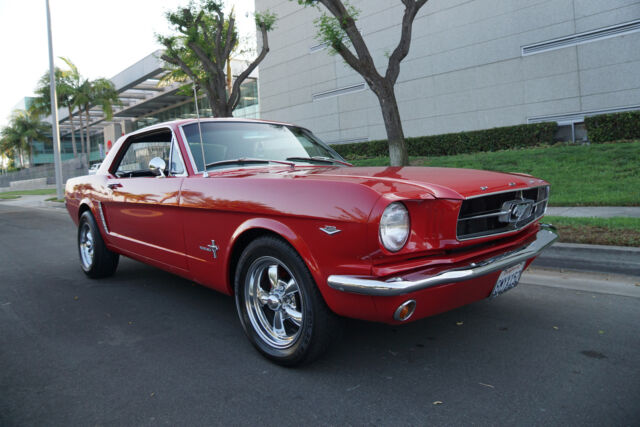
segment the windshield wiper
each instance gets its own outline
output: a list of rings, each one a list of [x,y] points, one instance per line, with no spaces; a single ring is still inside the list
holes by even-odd
[[[229,159],[210,163],[206,164],[206,168],[225,165],[236,164],[242,165],[247,164],[262,164],[275,163],[288,165],[293,167],[295,163],[285,161],[264,159],[254,158],[238,158],[236,159]]]
[[[285,160],[296,161],[318,162],[325,163],[330,163],[332,164],[337,163],[348,166],[354,166],[347,162],[339,160],[334,158],[319,156],[312,156],[310,157],[289,157]]]

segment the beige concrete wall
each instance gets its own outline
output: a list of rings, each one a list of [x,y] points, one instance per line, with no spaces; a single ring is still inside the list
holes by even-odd
[[[415,21],[410,53],[403,63],[396,89],[406,136],[416,136],[520,124],[537,117],[578,113],[640,105],[640,32],[610,38],[527,56],[521,55],[523,46],[640,19],[640,0],[431,0],[420,12]],[[385,138],[385,133],[376,97],[368,90],[313,101],[314,94],[362,83],[362,78],[344,64],[340,56],[330,56],[326,49],[312,50],[317,44],[313,20],[319,15],[314,8],[303,9],[293,0],[256,0],[256,11],[268,9],[279,15],[276,29],[270,35],[271,51],[260,67],[259,85],[261,117],[294,122],[310,128],[328,142]],[[383,0],[353,0],[352,4],[362,10],[358,24],[364,34],[378,68],[384,73],[387,55],[397,44],[402,13],[402,3]]]

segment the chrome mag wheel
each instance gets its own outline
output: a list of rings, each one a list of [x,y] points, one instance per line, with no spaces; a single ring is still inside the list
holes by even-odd
[[[255,331],[261,339],[271,346],[278,349],[286,349],[295,344],[301,333],[304,321],[303,316],[304,311],[301,288],[290,270],[282,261],[270,256],[263,256],[254,260],[248,268],[244,285],[244,302],[248,317]]]
[[[86,271],[91,268],[93,263],[94,257],[94,237],[90,225],[86,222],[84,222],[81,227],[79,240],[81,261]]]

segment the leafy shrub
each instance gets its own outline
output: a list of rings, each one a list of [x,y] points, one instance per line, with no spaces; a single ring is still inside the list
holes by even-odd
[[[585,118],[585,124],[589,140],[593,143],[600,143],[621,140],[628,140],[640,138],[640,111],[635,111],[631,112],[627,112],[594,116]]]
[[[405,139],[409,156],[439,156],[477,152],[529,147],[553,143],[553,137],[557,127],[556,122],[521,125],[474,131],[427,136],[409,138]],[[376,140],[362,143],[342,144],[331,145],[335,150],[345,158],[350,159],[361,157],[376,157],[388,155],[388,147],[387,140]]]

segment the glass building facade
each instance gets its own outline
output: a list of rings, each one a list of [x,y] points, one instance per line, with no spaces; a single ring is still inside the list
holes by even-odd
[[[135,130],[158,123],[179,119],[196,118],[196,112],[195,105],[193,101],[187,101],[182,103],[137,119],[134,123]],[[241,86],[241,94],[239,103],[237,107],[234,111],[234,117],[245,118],[259,118],[258,103],[258,89],[257,80],[249,77]],[[207,98],[204,96],[198,98],[198,106],[201,117],[212,117],[212,112]]]
[[[34,165],[42,164],[53,163],[53,146],[50,139],[48,142],[33,141],[33,157]],[[101,153],[100,146],[104,147],[104,136],[101,131],[91,135],[90,140],[91,153],[90,154],[90,163],[101,161],[104,156],[104,150]],[[61,160],[68,160],[73,158],[73,150],[71,136],[70,134],[61,134],[60,142],[61,148]],[[76,131],[76,148],[79,155],[82,152],[80,135],[79,131]]]

